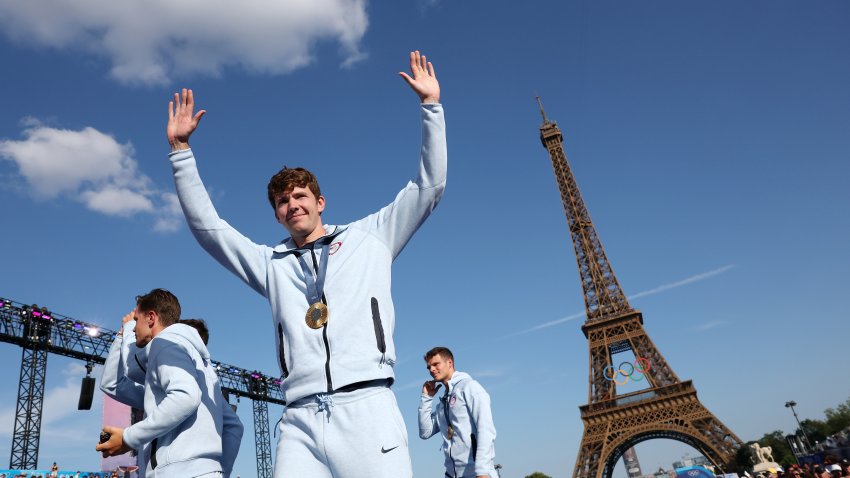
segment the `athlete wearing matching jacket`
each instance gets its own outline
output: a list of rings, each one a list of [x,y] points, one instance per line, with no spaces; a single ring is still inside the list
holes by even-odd
[[[393,340],[395,316],[390,287],[392,262],[438,203],[445,189],[447,161],[443,109],[439,103],[424,103],[420,108],[423,126],[418,175],[399,192],[394,201],[377,212],[355,222],[341,226],[325,225],[325,236],[299,249],[290,237],[273,247],[252,242],[218,216],[198,173],[192,149],[173,151],[170,156],[178,195],[190,229],[200,245],[220,263],[270,302],[272,331],[276,341],[276,355],[283,379],[281,387],[287,406],[280,422],[275,477],[411,477],[407,432],[390,387],[396,356]],[[323,266],[327,266],[323,293],[329,312],[329,322],[318,329],[305,324],[305,314],[310,306],[307,297],[307,275]]]
[[[436,400],[425,392],[421,396],[418,413],[420,438],[427,439],[440,432],[443,439],[442,448],[445,455],[446,478],[465,478],[483,476],[499,478],[494,466],[496,432],[492,417],[489,395],[479,383],[463,372],[454,371],[445,392]]]
[[[230,476],[241,442],[243,427],[238,417],[224,398],[207,350],[196,330],[189,325],[175,324],[167,327],[144,348],[136,348],[133,330],[134,322],[130,321],[123,325],[123,333],[114,340],[105,364],[101,382],[101,391],[120,402],[145,411],[146,418],[124,430],[123,439],[126,444],[140,452],[140,468],[147,477],[199,476],[220,471],[225,478]]]

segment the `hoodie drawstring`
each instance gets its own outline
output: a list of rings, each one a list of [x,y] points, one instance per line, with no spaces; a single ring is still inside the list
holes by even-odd
[[[324,411],[327,413],[328,422],[330,419],[331,409],[334,405],[333,397],[328,394],[317,394],[318,409],[316,413]]]

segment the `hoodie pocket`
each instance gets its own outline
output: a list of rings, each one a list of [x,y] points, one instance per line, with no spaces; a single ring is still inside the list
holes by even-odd
[[[280,365],[282,372],[283,379],[288,376],[288,369],[286,364],[284,342],[283,332],[281,323],[278,323],[277,331],[278,333],[278,349]]]
[[[157,457],[156,457],[158,446],[158,438],[154,438],[151,445],[150,460],[152,470],[155,470],[158,464]]]
[[[383,354],[386,352],[386,346],[383,326],[381,321],[378,301],[375,297],[371,297],[371,309],[378,350]]]

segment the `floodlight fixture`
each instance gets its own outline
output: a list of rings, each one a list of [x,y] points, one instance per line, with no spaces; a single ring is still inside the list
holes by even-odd
[[[806,444],[809,449],[811,447],[811,443],[809,439],[808,435],[805,429],[802,425],[794,408],[798,404],[792,400],[786,402],[785,405],[786,408],[790,408],[794,416],[796,421],[797,421],[799,430],[802,431]]]
[[[100,333],[99,329],[97,327],[91,326],[89,327],[85,327],[85,328],[87,332],[90,337],[97,337]]]

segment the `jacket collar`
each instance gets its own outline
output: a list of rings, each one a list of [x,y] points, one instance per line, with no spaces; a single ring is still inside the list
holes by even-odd
[[[282,241],[276,246],[273,248],[273,252],[277,254],[285,254],[293,252],[299,249],[292,238],[288,237]],[[327,241],[335,237],[345,231],[348,228],[344,226],[323,225],[327,234],[316,240],[316,242],[323,241]]]
[[[453,374],[451,379],[449,381],[449,386],[447,389],[447,394],[452,393],[456,387],[458,383],[471,378],[467,373],[456,371]]]

